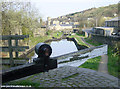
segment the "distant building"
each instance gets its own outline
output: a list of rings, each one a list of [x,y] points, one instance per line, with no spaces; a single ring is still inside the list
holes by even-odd
[[[93,33],[102,35],[107,36],[111,36],[113,32],[114,34],[115,31],[113,27],[94,27],[92,30]]]
[[[79,30],[79,22],[75,22],[71,23],[73,24],[73,32],[78,32]]]
[[[65,22],[65,24],[71,24],[69,22]]]
[[[68,30],[72,30],[72,25],[68,24],[64,24],[60,25],[61,29],[60,27],[61,30],[67,29]]]
[[[120,17],[118,17],[108,20],[105,21],[105,26],[108,27],[120,27]]]
[[[73,28],[73,24],[72,26],[69,22],[65,22],[61,21],[61,23],[59,20],[55,19],[50,19],[48,16],[47,23],[47,29],[54,30],[72,30]]]
[[[35,29],[33,33],[33,36],[36,37],[44,36],[44,34],[45,36],[46,26],[41,26],[41,28]]]
[[[75,31],[73,32],[79,31],[79,22],[77,21],[71,21],[72,18],[71,17],[61,16],[57,18],[52,18],[48,17],[47,20],[47,26],[46,24],[47,29],[52,30],[61,30],[64,31],[62,30],[66,31],[64,30]],[[62,19],[61,20],[61,18],[62,18]]]
[[[50,26],[51,22],[51,18],[49,17],[47,17],[47,26]]]
[[[57,20],[54,20],[54,22],[53,20],[51,24],[59,25],[61,23]]]
[[[48,29],[53,30],[72,30],[72,28],[73,30],[72,25],[66,24],[62,24],[58,25],[54,24],[48,27],[50,28]]]
[[[117,35],[116,36],[118,35],[119,37],[120,33],[120,28],[119,30],[120,26],[120,17],[118,17],[108,20],[105,21],[105,27],[94,27],[92,30],[93,33],[102,35],[107,36]]]

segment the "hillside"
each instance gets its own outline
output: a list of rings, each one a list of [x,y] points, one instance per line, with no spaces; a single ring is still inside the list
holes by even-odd
[[[97,26],[105,26],[104,25],[105,20],[107,20],[118,16],[118,4],[114,4],[112,5],[107,6],[96,8],[92,8],[78,12],[73,13],[65,15],[66,16],[61,16],[57,18],[59,21],[63,21],[67,22],[65,21],[76,22],[74,21],[80,22],[80,27],[83,28],[84,26],[89,27],[91,27],[96,26],[96,20],[97,22]]]
[[[78,12],[76,12],[71,14],[65,15],[68,16],[80,16],[82,14],[85,16],[83,17],[90,18],[98,16],[111,17],[113,17],[115,13],[118,14],[118,4],[112,4],[114,5],[104,6],[106,7],[93,8],[85,10]]]

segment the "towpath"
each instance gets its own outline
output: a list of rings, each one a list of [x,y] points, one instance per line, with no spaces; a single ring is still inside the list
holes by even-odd
[[[103,55],[101,56],[101,60],[99,65],[98,72],[101,72],[109,74],[108,73],[108,69],[107,65],[108,61],[108,57],[106,53],[105,55]],[[84,38],[82,37],[80,37],[82,41],[83,42],[89,46],[90,47],[94,47],[94,46],[86,42]]]

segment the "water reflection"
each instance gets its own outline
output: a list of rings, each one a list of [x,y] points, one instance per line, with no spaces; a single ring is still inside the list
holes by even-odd
[[[54,57],[58,56],[69,53],[73,52],[78,51],[78,50],[74,42],[72,41],[67,41],[67,39],[63,39],[59,41],[52,41],[50,44],[50,45],[52,48],[52,53],[50,57]],[[31,57],[31,59],[39,57],[38,56],[35,52],[34,56]],[[32,60],[29,60],[29,62],[32,62]]]
[[[73,52],[78,51],[76,46],[74,42],[72,41],[67,41],[67,39],[64,39],[60,41],[54,41],[50,43],[52,44],[50,44],[52,48],[52,53],[50,57],[54,57],[65,54]]]

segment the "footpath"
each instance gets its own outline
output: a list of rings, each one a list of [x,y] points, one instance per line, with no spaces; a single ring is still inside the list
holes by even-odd
[[[98,72],[101,72],[109,74],[108,73],[108,69],[107,65],[108,61],[108,58],[107,53],[106,55],[102,55],[101,58],[100,64],[99,65]],[[88,43],[87,43],[83,37],[81,37],[82,42],[83,42],[89,46],[90,47],[94,47],[94,46]]]

